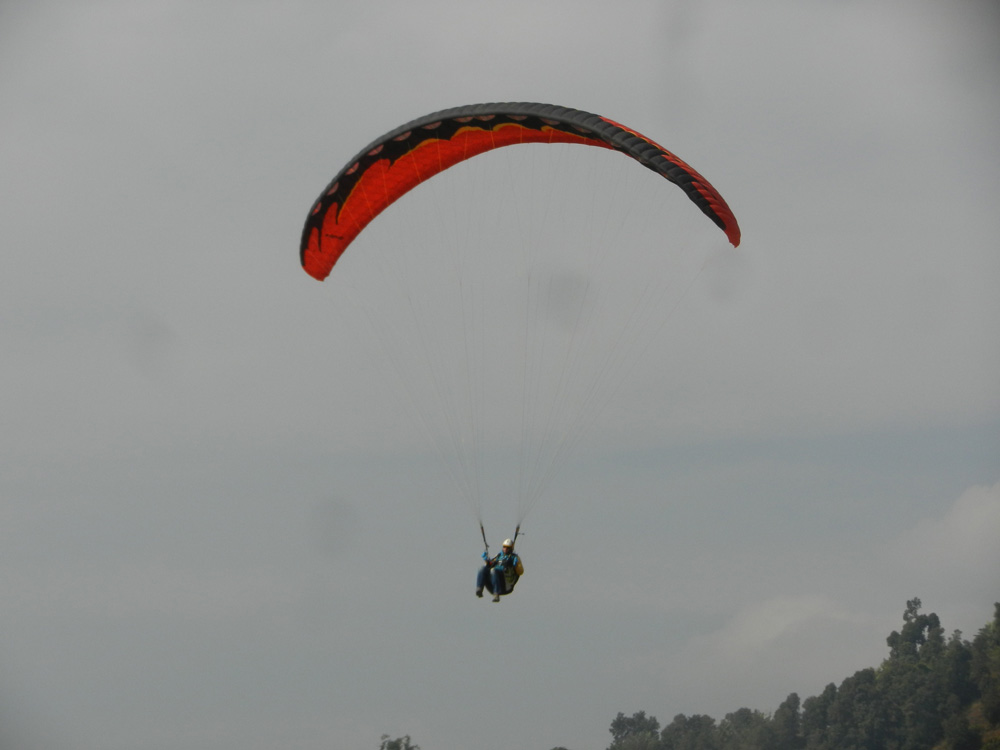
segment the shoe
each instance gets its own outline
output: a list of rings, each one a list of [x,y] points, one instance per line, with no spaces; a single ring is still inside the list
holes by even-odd
[[[500,602],[500,595],[498,594],[496,594],[492,599],[493,602]]]
[[[482,598],[483,594],[483,589],[481,588],[477,588],[475,593],[477,597]]]

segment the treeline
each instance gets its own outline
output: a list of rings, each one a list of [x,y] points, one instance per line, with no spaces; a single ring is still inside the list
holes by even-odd
[[[627,717],[620,712],[609,728],[614,740],[607,750],[1000,750],[1000,602],[995,605],[994,619],[969,642],[957,630],[947,639],[937,614],[920,614],[920,599],[908,600],[901,630],[892,632],[887,639],[890,653],[879,667],[860,670],[839,685],[831,683],[818,695],[802,700],[793,692],[771,715],[742,707],[719,721],[705,715],[678,715],[662,730],[656,718],[642,711]]]

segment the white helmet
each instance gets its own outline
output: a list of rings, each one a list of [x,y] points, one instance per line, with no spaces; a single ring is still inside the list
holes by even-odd
[[[511,539],[507,538],[509,539],[505,539],[501,546],[504,548],[512,548],[514,547],[514,543]]]

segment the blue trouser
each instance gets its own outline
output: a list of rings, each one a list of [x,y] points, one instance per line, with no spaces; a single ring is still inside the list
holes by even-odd
[[[505,576],[503,570],[497,566],[482,566],[478,572],[477,577],[477,588],[484,588],[492,594],[504,595],[507,593]]]

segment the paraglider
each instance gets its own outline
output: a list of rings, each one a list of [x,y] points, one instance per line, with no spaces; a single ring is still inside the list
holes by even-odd
[[[523,382],[524,394],[515,410],[493,405],[497,389],[487,380],[493,369],[482,362],[484,349],[501,348],[478,306],[481,300],[503,297],[495,272],[485,273],[481,285],[460,281],[453,296],[463,298],[457,314],[446,313],[421,323],[418,309],[410,315],[418,325],[413,335],[394,333],[397,321],[383,321],[380,316],[393,314],[377,307],[371,315],[375,327],[389,330],[387,348],[426,346],[416,359],[433,370],[431,378],[451,434],[444,439],[438,453],[458,452],[460,468],[451,473],[462,493],[478,500],[482,478],[479,463],[493,428],[483,425],[491,408],[504,419],[516,419],[509,412],[520,411],[521,465],[517,495],[526,508],[537,499],[579,435],[611,396],[596,396],[602,384],[616,379],[635,355],[621,356],[620,348],[637,316],[627,312],[620,327],[598,336],[586,329],[588,311],[594,297],[586,274],[544,273],[529,264],[511,277],[526,286],[521,327],[526,340],[498,358],[521,365],[524,373],[503,379],[503,385]],[[300,261],[307,274],[324,281],[349,247],[378,216],[415,187],[474,157],[503,147],[527,144],[574,144],[619,152],[678,187],[735,247],[740,243],[740,228],[730,208],[715,188],[687,163],[643,134],[603,116],[556,105],[537,103],[494,103],[462,106],[433,113],[408,122],[372,141],[340,170],[311,206],[301,235]],[[477,595],[488,589],[496,598],[510,592],[524,568],[513,549],[517,532],[498,556],[490,559],[487,548],[477,582]],[[403,292],[384,299],[448,298],[450,291],[425,292],[406,275],[423,264],[423,255],[399,273]],[[445,362],[437,347],[420,343],[435,335],[447,340],[464,340],[464,355],[478,360],[458,366]],[[578,348],[597,340],[611,342],[597,364],[589,364]],[[390,357],[403,380],[410,386],[417,368],[393,350]],[[555,361],[547,392],[535,384],[549,366],[532,362],[537,355]],[[553,320],[566,326],[565,343],[548,332]],[[464,399],[470,403],[467,416],[453,416],[454,402]],[[467,384],[452,383],[454,372],[466,372]],[[441,321],[458,326],[458,333],[443,332]],[[507,320],[517,317],[505,309],[493,318]],[[571,253],[573,243],[558,241],[560,251]],[[407,248],[393,247],[377,254],[392,255]],[[517,521],[518,533],[526,509],[520,509]],[[477,512],[485,546],[486,540],[481,513]],[[542,448],[526,447],[533,442],[546,443]],[[660,244],[680,242],[664,236]],[[656,275],[637,270],[638,278]],[[656,295],[636,293],[637,300]],[[548,315],[547,320],[539,324],[533,319]],[[475,263],[455,263],[465,269]]]
[[[488,551],[484,551],[483,556],[484,564],[478,572],[475,592],[477,597],[482,597],[484,588],[493,595],[492,602],[500,602],[502,596],[510,594],[519,579],[524,573],[523,562],[514,550],[514,542],[510,539],[505,539],[502,545],[501,552],[493,557],[489,556]]]

